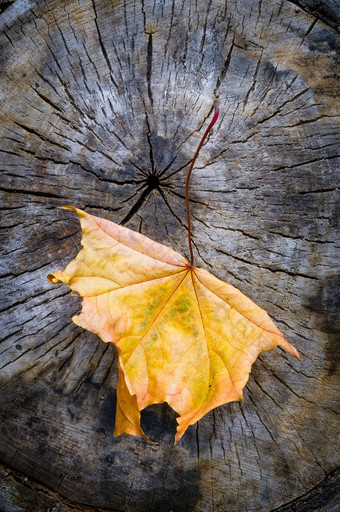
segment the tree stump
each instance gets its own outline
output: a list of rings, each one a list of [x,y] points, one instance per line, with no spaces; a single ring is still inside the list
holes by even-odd
[[[339,203],[337,199],[339,155],[339,52],[340,6],[332,0],[240,0],[197,2],[114,0],[17,0],[0,15],[1,67],[1,246],[1,424],[0,447],[1,474],[0,509],[6,512],[100,510],[219,512],[338,511],[337,394],[337,266]],[[165,404],[150,407],[141,414],[146,434],[160,443],[155,447],[133,436],[113,437],[117,373],[115,348],[74,325],[70,318],[80,310],[80,300],[70,296],[67,286],[50,286],[46,274],[65,267],[80,249],[80,228],[74,214],[56,207],[71,204],[135,230],[188,255],[184,186],[189,165],[207,123],[215,97],[220,99],[220,117],[200,156],[192,177],[190,192],[196,264],[237,287],[267,311],[302,356],[303,366],[279,349],[261,356],[254,365],[244,396],[244,406],[233,402],[210,412],[174,447],[175,415]]]

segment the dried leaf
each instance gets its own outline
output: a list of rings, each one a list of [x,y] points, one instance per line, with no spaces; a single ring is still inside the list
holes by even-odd
[[[105,342],[113,342],[117,348],[119,356],[119,376],[115,435],[126,433],[145,437],[140,426],[140,411],[151,404],[166,402],[179,414],[176,442],[181,438],[188,426],[193,424],[213,408],[231,401],[242,400],[242,391],[248,380],[252,364],[260,353],[281,345],[292,355],[299,359],[297,351],[283,336],[269,317],[267,313],[234,287],[221,281],[205,270],[191,266],[185,258],[175,251],[140,234],[106,220],[93,216],[73,207],[65,207],[77,211],[82,227],[82,249],[76,258],[64,269],[47,276],[52,283],[66,283],[83,297],[81,315],[73,317],[74,323],[96,334]]]

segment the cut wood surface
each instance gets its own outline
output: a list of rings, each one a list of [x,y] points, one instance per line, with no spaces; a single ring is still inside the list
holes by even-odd
[[[1,512],[95,510],[127,511],[126,499],[131,512],[214,512],[339,511],[338,488],[339,447],[337,443],[339,378],[337,346],[339,294],[339,104],[340,6],[336,1],[288,0],[145,1],[129,0],[17,0],[0,14],[0,80],[1,236],[0,451],[0,508]],[[304,366],[279,349],[259,356],[244,392],[244,404],[232,403],[212,411],[189,430],[174,448],[175,415],[166,404],[151,406],[141,413],[144,432],[159,444],[154,446],[131,436],[113,437],[118,362],[114,347],[71,323],[71,317],[80,311],[80,299],[70,296],[67,286],[51,286],[46,274],[64,268],[79,251],[81,231],[75,214],[56,208],[67,203],[136,230],[188,256],[184,187],[189,164],[211,116],[215,97],[220,99],[220,116],[197,161],[190,187],[195,263],[238,288],[267,311],[288,340],[299,350]]]

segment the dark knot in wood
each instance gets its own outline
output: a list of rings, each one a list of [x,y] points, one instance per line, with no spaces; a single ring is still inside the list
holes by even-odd
[[[158,176],[154,174],[150,174],[147,179],[146,182],[147,185],[149,190],[151,191],[151,190],[159,188],[160,184],[160,180]]]

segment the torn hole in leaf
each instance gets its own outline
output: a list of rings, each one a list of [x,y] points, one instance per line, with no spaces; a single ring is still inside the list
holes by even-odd
[[[165,444],[173,444],[177,426],[176,419],[179,415],[165,402],[161,404],[154,404],[147,407],[141,411],[141,427],[146,436],[156,442],[161,442]]]

